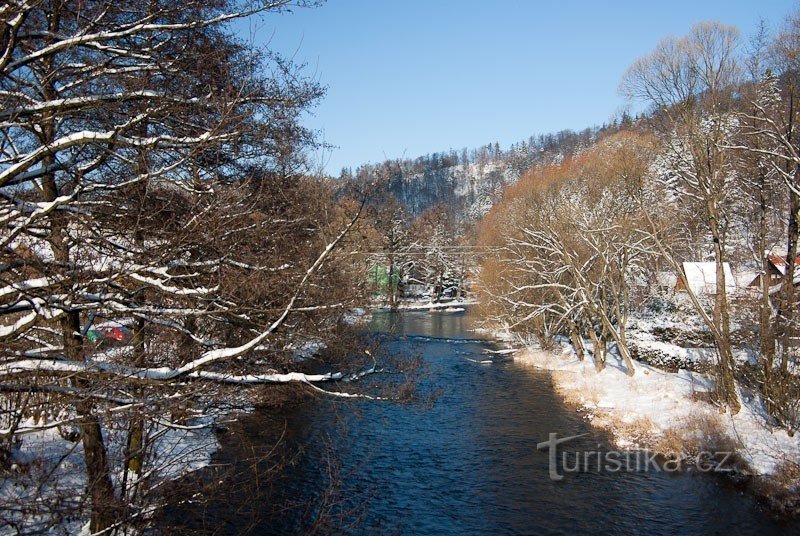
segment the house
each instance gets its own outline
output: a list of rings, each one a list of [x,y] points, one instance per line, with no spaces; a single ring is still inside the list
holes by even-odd
[[[769,278],[769,286],[772,287],[781,283],[782,279],[786,273],[787,265],[785,255],[779,255],[772,253],[767,253],[766,258],[766,273],[759,274],[749,283],[748,287],[761,287],[763,277]],[[795,260],[795,285],[797,285],[800,277],[800,255]]]
[[[417,298],[425,296],[430,294],[430,289],[427,285],[415,283],[409,283],[404,286],[403,293],[404,297],[412,297]]]
[[[681,267],[689,287],[695,295],[712,295],[716,294],[716,262],[684,262]],[[736,292],[736,281],[731,270],[729,263],[724,263],[723,268],[725,279],[725,286],[727,293],[731,294]],[[683,281],[679,278],[675,286],[675,292],[686,292],[687,288],[684,285]]]

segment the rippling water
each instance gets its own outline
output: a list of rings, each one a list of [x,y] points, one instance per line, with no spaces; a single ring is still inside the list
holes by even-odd
[[[492,345],[468,331],[464,313],[376,313],[372,329],[392,334],[394,351],[421,351],[430,373],[423,380],[425,387],[442,389],[433,407],[370,402],[314,401],[279,418],[257,413],[245,418],[242,444],[224,448],[217,456],[218,463],[235,463],[253,449],[274,441],[278,420],[287,453],[303,448],[294,465],[284,469],[267,494],[252,494],[252,479],[224,484],[225,500],[200,511],[183,512],[183,525],[195,532],[274,534],[308,531],[315,507],[303,508],[319,499],[319,490],[332,482],[324,468],[331,452],[342,468],[334,472],[339,485],[332,497],[342,497],[340,526],[354,533],[453,534],[676,534],[731,534],[800,533],[800,524],[776,521],[748,495],[721,478],[698,474],[632,473],[575,473],[556,483],[548,479],[548,455],[535,448],[552,431],[564,436],[588,433],[567,448],[576,451],[608,446],[603,437],[590,429],[575,412],[565,406],[553,391],[548,374],[517,365],[497,354],[485,353]],[[243,503],[249,503],[251,516],[238,515]],[[292,506],[275,512],[275,504]],[[346,525],[358,517],[358,525]],[[266,462],[260,470],[270,470]]]

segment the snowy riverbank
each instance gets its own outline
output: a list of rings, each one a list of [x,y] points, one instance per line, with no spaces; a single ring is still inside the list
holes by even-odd
[[[396,310],[425,310],[443,312],[460,312],[464,311],[464,307],[477,304],[477,300],[469,299],[463,300],[455,300],[439,302],[424,301],[412,300],[402,301],[397,304]],[[389,309],[389,305],[381,304],[374,307],[377,309]]]
[[[669,372],[635,361],[635,375],[628,377],[623,361],[610,354],[605,369],[598,373],[590,357],[580,362],[569,344],[563,343],[553,351],[544,351],[528,346],[515,355],[515,361],[551,372],[555,389],[593,425],[609,432],[618,447],[629,449],[647,448],[672,457],[678,457],[690,462],[701,451],[736,451],[734,469],[741,474],[757,476],[772,485],[771,493],[778,491],[795,495],[800,491],[796,477],[800,458],[800,435],[790,436],[782,429],[770,430],[761,398],[740,390],[742,409],[738,414],[724,413],[708,402],[712,382],[707,375],[684,370]]]

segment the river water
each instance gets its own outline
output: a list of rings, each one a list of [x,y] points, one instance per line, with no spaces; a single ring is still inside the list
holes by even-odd
[[[257,412],[244,418],[237,442],[224,446],[214,459],[219,466],[240,465],[242,470],[219,486],[223,496],[200,507],[174,509],[165,525],[176,531],[216,533],[284,534],[320,529],[357,533],[450,534],[741,534],[800,533],[800,523],[777,520],[759,506],[752,496],[722,477],[693,473],[669,474],[652,470],[614,472],[590,470],[567,474],[561,482],[548,478],[548,454],[535,448],[553,432],[561,437],[588,434],[562,447],[567,453],[609,449],[606,439],[591,428],[553,392],[549,375],[490,352],[496,346],[475,336],[464,313],[432,313],[425,312],[375,313],[371,329],[387,334],[391,351],[420,352],[427,367],[421,388],[441,391],[431,406],[368,401],[314,400],[277,417],[271,412]],[[255,463],[251,454],[274,444],[277,437],[282,437],[280,452],[292,461],[278,467],[267,457]],[[260,474],[271,473],[268,486],[254,485]]]

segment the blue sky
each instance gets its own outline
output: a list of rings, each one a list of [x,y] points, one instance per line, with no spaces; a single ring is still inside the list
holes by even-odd
[[[448,0],[331,0],[318,9],[297,9],[292,14],[271,15],[236,26],[243,35],[308,65],[307,73],[328,88],[327,96],[304,122],[337,148],[316,157],[330,174],[337,174],[342,167],[463,147],[475,147],[497,141],[504,148],[531,135],[567,129],[579,130],[606,121],[626,104],[616,91],[627,65],[651,50],[663,35],[684,35],[695,21],[713,20],[738,26],[746,38],[753,33],[761,17],[774,29],[799,5],[791,0],[598,1]]]

